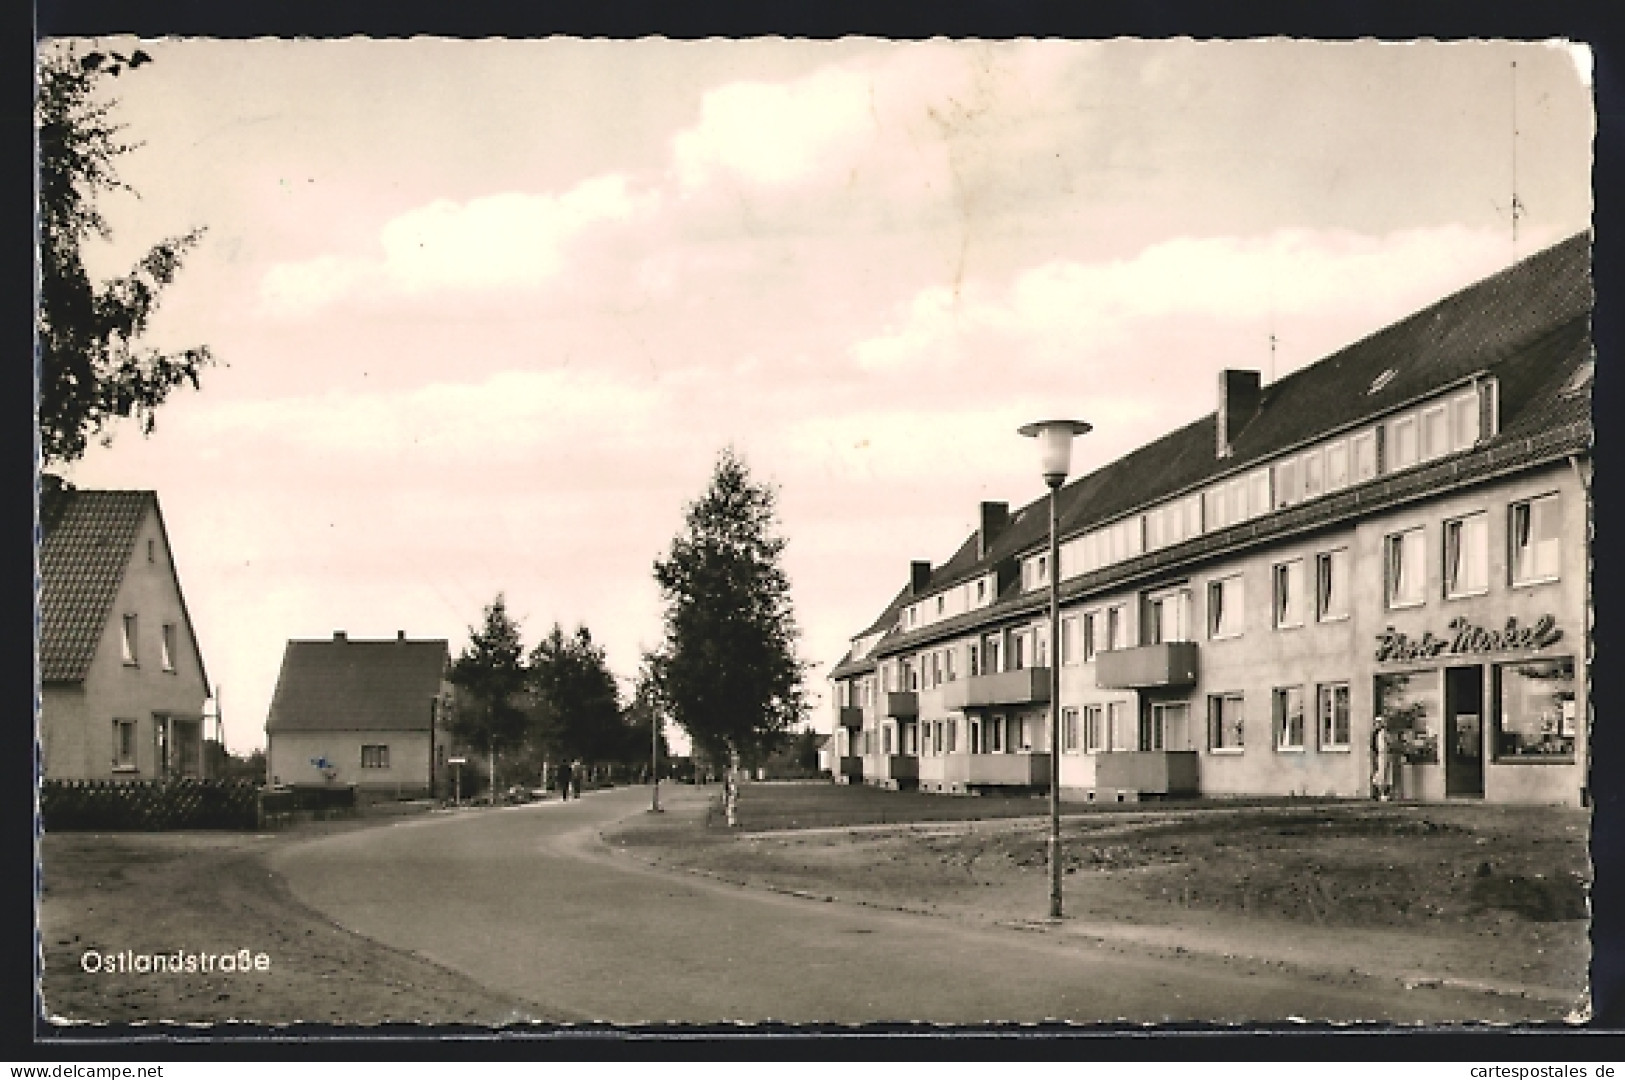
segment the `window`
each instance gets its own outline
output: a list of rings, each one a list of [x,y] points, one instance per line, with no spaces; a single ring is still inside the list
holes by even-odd
[[[1227,519],[1233,523],[1238,523],[1246,520],[1251,516],[1248,511],[1247,498],[1247,481],[1243,478],[1237,478],[1229,483],[1226,487],[1226,507]]]
[[[1320,750],[1347,751],[1350,746],[1350,692],[1348,683],[1322,684],[1317,691],[1318,742]]]
[[[1449,427],[1449,414],[1447,405],[1441,404],[1424,410],[1421,419],[1421,460],[1430,460],[1442,456],[1450,451]]]
[[[1026,667],[1027,647],[1028,634],[1024,631],[1012,635],[1010,640],[1011,648],[1009,657],[1008,670],[1020,671]]]
[[[1497,760],[1539,760],[1572,759],[1575,747],[1577,712],[1573,660],[1569,657],[1494,666],[1497,710],[1494,742]]]
[[[1159,509],[1147,514],[1146,531],[1147,548],[1154,550],[1163,546],[1163,511]]]
[[[1105,745],[1103,727],[1103,711],[1100,705],[1088,705],[1083,708],[1084,751],[1091,754],[1101,752]]]
[[[113,737],[112,766],[115,770],[133,770],[137,768],[136,756],[136,744],[137,722],[132,719],[114,719],[112,733]]]
[[[1349,614],[1350,555],[1347,548],[1318,553],[1316,561],[1317,573],[1316,604],[1317,618],[1321,621],[1334,621],[1347,618]]]
[[[976,678],[981,674],[980,661],[980,645],[974,642],[968,645],[969,677]]]
[[[1079,717],[1077,708],[1064,708],[1062,712],[1062,747],[1064,753],[1078,753],[1080,748],[1079,737]]]
[[[1442,719],[1441,671],[1433,670],[1382,674],[1375,677],[1375,715],[1383,720],[1390,740],[1398,746],[1405,760],[1414,763],[1437,763]]]
[[[979,603],[985,599],[987,583],[985,579],[979,579],[976,583],[976,598]]]
[[[147,561],[154,564],[156,560],[155,553],[155,540],[149,538],[146,542]]]
[[[1209,695],[1208,701],[1209,750],[1213,752],[1241,752],[1244,747],[1244,735],[1243,696],[1238,693]]]
[[[1289,628],[1302,626],[1304,619],[1304,560],[1298,559],[1275,565],[1273,573],[1274,583],[1274,619],[1276,628]]]
[[[1450,404],[1452,436],[1452,449],[1461,450],[1469,448],[1476,443],[1479,433],[1479,406],[1477,393],[1469,392],[1452,398]]]
[[[1137,749],[1142,752],[1160,751],[1164,749],[1163,736],[1159,706],[1154,705],[1149,708],[1142,709],[1139,717]]]
[[[1338,490],[1348,485],[1350,477],[1348,443],[1342,439],[1327,446],[1325,453],[1325,488],[1328,492]]]
[[[1424,598],[1424,533],[1421,527],[1386,537],[1384,545],[1387,606],[1391,608],[1412,606],[1422,603]]]
[[[1282,462],[1275,467],[1276,507],[1284,507],[1295,504],[1301,500],[1302,494],[1300,482],[1299,462],[1295,457]]]
[[[1199,535],[1202,531],[1202,501],[1200,496],[1192,495],[1184,501],[1185,535],[1191,537]],[[1262,505],[1268,505],[1266,497]],[[1265,478],[1267,483],[1267,474],[1263,474]]]
[[[955,667],[954,662],[955,650],[952,646],[943,650],[943,658],[944,676],[946,681],[951,682],[956,679]]]
[[[126,665],[137,665],[136,641],[137,633],[137,615],[127,614],[122,617],[122,627],[121,646],[122,662]]]
[[[1512,505],[1509,535],[1510,547],[1511,580],[1514,586],[1558,579],[1560,570],[1561,540],[1560,504],[1558,494],[1550,494]]]
[[[1323,452],[1317,449],[1306,453],[1302,459],[1304,496],[1309,499],[1319,496],[1326,490],[1325,479],[1325,465]]]
[[[1225,502],[1222,488],[1215,488],[1206,492],[1204,496],[1205,514],[1205,523],[1208,531],[1213,531],[1224,528],[1228,522],[1225,509]]]
[[[163,671],[175,672],[175,664],[177,633],[176,624],[166,623],[161,626],[161,660]]]
[[[1077,663],[1077,651],[1076,644],[1078,621],[1076,617],[1068,617],[1061,620],[1061,661],[1064,666]]]
[[[881,753],[889,756],[892,752],[892,726],[888,724],[881,727]]]
[[[1304,749],[1304,710],[1303,691],[1301,687],[1276,688],[1273,692],[1275,744],[1276,751],[1300,751]]]
[[[365,745],[361,745],[361,768],[366,769],[389,769],[389,747],[385,745]]]
[[[1412,416],[1406,416],[1390,422],[1389,427],[1388,452],[1385,471],[1394,471],[1406,468],[1416,464],[1418,460],[1418,452],[1416,418]]]
[[[936,599],[936,611],[939,616],[943,614],[945,609],[945,596],[939,595]]]
[[[1151,729],[1148,733],[1153,744],[1150,748],[1171,751],[1184,751],[1192,749],[1189,730],[1189,705],[1184,702],[1157,702],[1150,706]]]
[[[1488,590],[1488,520],[1486,514],[1480,513],[1444,523],[1444,562],[1445,595],[1452,598],[1482,594]]]
[[[955,753],[956,747],[957,723],[955,719],[950,718],[946,723],[945,746],[945,751],[948,753]]]
[[[1266,513],[1271,508],[1270,493],[1270,473],[1268,469],[1261,469],[1251,474],[1249,480],[1251,492],[1250,497],[1250,504],[1254,516]]]
[[[1376,477],[1378,473],[1377,439],[1375,431],[1368,431],[1354,436],[1351,441],[1353,457],[1353,482],[1362,482]]]
[[[1189,592],[1182,588],[1148,594],[1145,625],[1142,630],[1146,636],[1146,645],[1189,640],[1188,624]]]
[[[1082,615],[1082,632],[1083,658],[1085,662],[1093,661],[1100,645],[1097,635],[1099,628],[1096,613],[1090,612]]]
[[[942,673],[941,655],[940,651],[932,651],[930,657],[931,687],[940,686],[943,680]]]
[[[1243,629],[1243,579],[1240,574],[1210,582],[1208,588],[1208,625],[1210,638],[1219,639],[1239,636]]]
[[[984,640],[984,674],[993,674],[1000,671],[1000,637],[995,633]]]
[[[1124,702],[1110,702],[1107,706],[1108,747],[1112,751],[1127,751],[1133,749],[1132,739],[1135,734],[1125,716]]]
[[[1124,642],[1123,633],[1123,610],[1121,606],[1114,606],[1107,609],[1106,636],[1106,650],[1115,650],[1121,648]]]

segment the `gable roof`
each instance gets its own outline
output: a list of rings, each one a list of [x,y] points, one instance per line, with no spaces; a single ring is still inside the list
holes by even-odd
[[[450,658],[446,639],[417,640],[397,639],[357,640],[336,637],[328,640],[289,640],[265,727],[267,733],[305,731],[427,731],[432,727],[431,702],[439,695]]]
[[[48,486],[41,492],[40,517],[42,535],[39,548],[40,598],[39,659],[42,683],[83,681],[98,648],[147,514],[154,514],[194,647],[196,642],[156,493],[149,490],[85,490]],[[199,647],[200,671],[207,694],[208,681]]]
[[[1058,531],[1063,540],[1233,474],[1249,471],[1296,447],[1372,421],[1424,397],[1488,371],[1500,381],[1500,430],[1496,437],[1481,441],[1472,453],[1490,452],[1542,432],[1590,426],[1589,383],[1578,393],[1567,392],[1581,366],[1593,360],[1589,320],[1592,303],[1589,233],[1580,233],[1264,387],[1258,410],[1232,441],[1232,454],[1221,459],[1216,453],[1217,413],[1209,414],[1063,486],[1058,497]],[[1039,548],[1048,540],[1046,495],[1017,510],[982,558],[977,558],[974,533],[917,595],[928,596]],[[986,610],[906,633],[891,628],[869,657],[998,613]],[[909,595],[907,588],[877,619],[877,626],[890,622]],[[1022,585],[1016,578],[1002,591],[997,608],[1017,599]],[[830,676],[846,675],[852,666],[842,663]],[[1313,513],[1314,503],[1296,508]],[[1099,573],[1116,577],[1116,567]]]

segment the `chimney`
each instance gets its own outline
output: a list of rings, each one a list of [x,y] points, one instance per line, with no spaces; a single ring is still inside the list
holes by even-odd
[[[335,630],[333,634],[333,640],[336,642],[347,642],[347,633],[343,630]]]
[[[980,505],[980,525],[978,533],[978,560],[985,558],[995,541],[1009,523],[1009,507],[1007,502],[983,501]]]
[[[403,642],[406,641],[406,635],[404,630],[397,630],[397,641]]]
[[[1235,439],[1257,413],[1261,399],[1261,377],[1259,371],[1249,370],[1225,369],[1219,373],[1218,405],[1216,421],[1216,456],[1222,459],[1231,455]]]
[[[911,561],[911,591],[912,595],[918,595],[924,591],[928,585],[931,573],[931,563],[927,561]]]

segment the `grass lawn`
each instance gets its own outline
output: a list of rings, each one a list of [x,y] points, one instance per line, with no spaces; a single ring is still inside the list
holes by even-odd
[[[1182,949],[1273,957],[1316,966],[1495,986],[1574,1005],[1585,992],[1588,962],[1589,814],[1578,809],[1461,804],[1428,805],[1275,799],[1067,806],[1062,829],[1067,919],[1061,929]],[[865,904],[1023,926],[1041,926],[1047,917],[1047,802],[1042,799],[939,796],[822,784],[744,784],[734,831],[714,809],[703,821],[640,823],[615,835],[618,842],[652,860],[758,886]]]

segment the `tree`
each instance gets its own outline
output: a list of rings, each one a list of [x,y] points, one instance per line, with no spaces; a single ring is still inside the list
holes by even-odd
[[[139,147],[121,140],[122,127],[110,119],[115,101],[97,100],[99,81],[142,66],[151,58],[139,49],[132,54],[91,52],[81,57],[71,46],[54,50],[41,63],[36,111],[39,173],[38,206],[40,290],[37,326],[40,364],[38,413],[42,456],[47,465],[70,463],[82,456],[91,437],[110,441],[108,426],[116,418],[133,418],[144,435],[153,431],[156,410],[182,382],[198,388],[201,370],[215,362],[206,345],[167,354],[140,344],[163,291],[173,282],[185,255],[202,237],[201,229],[157,242],[125,275],[93,284],[84,262],[84,249],[92,240],[111,240],[112,230],[96,205],[100,195],[131,190],[117,178],[115,160]]]
[[[665,603],[665,641],[651,657],[651,669],[662,699],[698,749],[725,763],[733,754],[756,754],[772,749],[807,711],[803,681],[806,666],[794,655],[799,633],[792,608],[789,579],[780,564],[787,541],[777,534],[776,490],[752,480],[746,463],[729,448],[718,456],[709,490],[685,509],[686,530],[674,539],[667,557],[654,563],[654,573]]]
[[[466,745],[487,749],[492,757],[492,789],[495,796],[495,758],[497,751],[510,749],[522,742],[528,719],[513,699],[524,689],[526,681],[519,627],[507,613],[504,594],[499,593],[491,605],[485,608],[482,628],[469,627],[469,643],[453,663],[449,679],[472,699],[473,708],[457,709],[449,722],[450,733]]]
[[[566,635],[556,622],[547,636],[540,641],[529,657],[529,683],[535,695],[538,734],[567,758],[579,758],[591,763],[626,760],[617,685],[608,667],[603,649],[595,644],[587,628],[579,625],[573,635]]]

